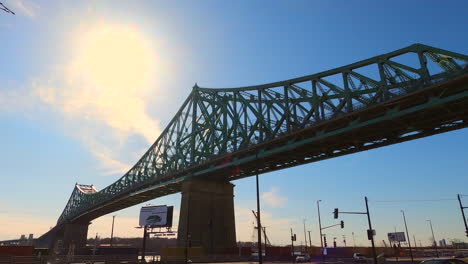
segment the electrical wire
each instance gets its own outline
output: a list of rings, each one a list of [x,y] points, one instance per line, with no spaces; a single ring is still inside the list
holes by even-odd
[[[434,202],[449,201],[453,201],[458,199],[452,198],[447,198],[445,199],[420,199],[402,200],[369,200],[369,202],[383,203],[387,203],[397,202],[395,203],[402,202]]]
[[[0,1],[0,10],[2,10],[8,13],[10,13],[14,15],[16,14],[8,8],[2,3]]]

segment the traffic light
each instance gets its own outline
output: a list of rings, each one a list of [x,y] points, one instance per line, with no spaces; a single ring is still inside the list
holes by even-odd
[[[293,237],[293,241],[296,241],[296,234],[294,234]]]
[[[341,225],[342,230],[344,227],[344,221],[341,221],[340,223]]]
[[[326,236],[323,237],[324,243],[324,247],[327,247],[327,243]]]
[[[334,219],[337,219],[338,217],[338,208],[335,208],[333,214],[334,212]]]

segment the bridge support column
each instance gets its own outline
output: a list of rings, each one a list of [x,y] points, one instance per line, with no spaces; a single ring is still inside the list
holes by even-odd
[[[182,186],[182,196],[178,230],[178,247],[203,247],[206,253],[227,253],[226,249],[232,249],[236,247],[236,237],[235,226],[233,184],[226,182],[199,180],[193,180],[185,181]]]
[[[63,234],[63,250],[65,254],[68,254],[69,250],[72,250],[74,254],[80,254],[86,246],[88,229],[89,223],[84,224],[65,224]]]

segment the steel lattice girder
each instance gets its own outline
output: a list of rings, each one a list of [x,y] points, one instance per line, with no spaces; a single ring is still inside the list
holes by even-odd
[[[180,182],[189,177],[200,176],[234,179],[250,176],[258,170],[262,173],[403,141],[459,128],[466,127],[468,88],[468,56],[419,44],[328,71],[285,81],[256,86],[224,89],[211,89],[195,86],[189,96],[156,141],[133,167],[121,178],[101,191],[85,192],[77,184],[57,224],[79,220],[88,221],[100,216],[153,198],[180,191]],[[290,157],[288,161],[282,157],[286,152]],[[441,114],[444,109],[453,114]],[[310,145],[314,150],[303,150]],[[444,84],[452,82],[450,89]],[[394,122],[401,122],[405,125],[395,125]],[[341,137],[345,132],[348,138]],[[358,130],[361,135],[355,136]]]

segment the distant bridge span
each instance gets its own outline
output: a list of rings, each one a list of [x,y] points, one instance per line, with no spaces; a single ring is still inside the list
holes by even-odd
[[[419,44],[415,44],[408,47],[338,68],[311,75],[279,82],[249,87],[222,89],[201,88],[196,85],[168,125],[151,147],[127,173],[114,183],[100,191],[93,186],[77,184],[54,229],[39,238],[43,240],[67,224],[86,224],[98,217],[152,199],[181,191],[184,181],[196,178],[209,180],[228,181],[366,150],[467,127],[468,118],[468,56]]]

